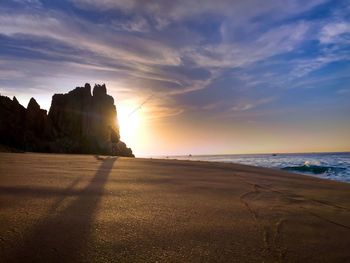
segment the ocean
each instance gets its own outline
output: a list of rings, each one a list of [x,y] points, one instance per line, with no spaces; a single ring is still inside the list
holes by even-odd
[[[341,153],[304,153],[282,154],[252,154],[236,155],[238,154],[230,155],[204,155],[182,156],[173,156],[165,157],[170,159],[189,160],[211,161],[215,162],[234,163],[244,164],[248,165],[280,169],[296,173],[309,175],[321,178],[340,181],[350,183],[350,152],[343,152]]]

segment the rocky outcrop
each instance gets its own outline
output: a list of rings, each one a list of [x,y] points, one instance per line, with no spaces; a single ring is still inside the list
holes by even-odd
[[[0,96],[0,144],[2,144],[13,147],[20,150],[23,150],[24,144],[25,127],[25,123],[26,109],[21,105],[20,105],[15,96],[12,101],[10,98],[4,96]]]
[[[0,143],[12,147],[29,151],[68,153],[80,153],[103,154],[125,156],[133,156],[131,149],[127,147],[124,143],[120,141],[119,130],[117,123],[117,114],[113,97],[109,96],[105,85],[95,85],[92,94],[90,84],[85,84],[85,87],[78,87],[66,94],[56,94],[53,96],[49,114],[39,106],[37,102],[32,98],[29,103],[27,109],[19,104],[16,98],[12,100],[6,97],[0,96],[0,133],[1,139]]]
[[[50,146],[47,142],[54,139],[53,134],[55,133],[52,129],[51,123],[48,118],[46,110],[41,109],[39,105],[34,98],[31,98],[28,104],[25,116],[24,130],[25,132],[25,150],[30,151],[34,151],[49,152],[51,151]]]

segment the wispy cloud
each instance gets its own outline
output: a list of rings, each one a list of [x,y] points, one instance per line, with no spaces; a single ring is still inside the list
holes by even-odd
[[[350,43],[350,23],[348,22],[340,21],[342,22],[338,22],[330,23],[324,26],[321,31],[320,38],[320,42],[324,44],[338,43],[341,42]]]
[[[103,0],[99,1],[85,0],[62,1],[60,7],[47,3],[43,4],[38,0],[15,0],[13,7],[9,2],[0,5],[0,88],[8,90],[18,90],[23,83],[30,84],[41,92],[49,87],[55,88],[66,85],[66,90],[85,81],[100,80],[111,84],[113,89],[130,94],[155,94],[154,102],[165,109],[160,116],[179,114],[187,110],[204,109],[218,115],[217,108],[223,111],[251,111],[270,102],[262,99],[264,91],[276,94],[287,88],[303,85],[309,75],[337,62],[349,62],[349,22],[342,5],[338,6],[324,18],[312,17],[312,10],[331,4],[325,0],[314,0],[303,2],[297,0],[247,1],[212,0],[199,1],[177,0],[173,1]]]
[[[149,32],[150,30],[150,25],[148,21],[143,17],[139,16],[135,16],[135,17],[123,22],[117,20],[111,21],[111,26],[120,31],[143,32]]]
[[[78,7],[88,9],[98,9],[106,11],[112,9],[117,10],[121,10],[126,13],[131,13],[146,14],[154,16],[156,18],[164,18],[181,20],[195,16],[199,16],[205,14],[218,14],[222,16],[227,16],[241,18],[250,18],[264,14],[273,14],[278,17],[299,13],[325,2],[325,0],[311,0],[306,3],[300,4],[300,2],[296,0],[275,0],[262,2],[258,0],[237,1],[223,0],[213,2],[210,0],[197,1],[193,0],[176,0],[169,2],[170,1],[153,0],[149,1],[137,0],[102,0],[97,2],[92,0],[70,0]]]
[[[276,99],[276,97],[268,97],[266,98],[261,98],[251,102],[241,102],[237,105],[233,106],[230,110],[234,112],[240,112],[250,110],[259,106],[262,105],[269,103]]]
[[[206,65],[212,67],[226,68],[231,67],[242,67],[281,53],[291,51],[304,40],[304,36],[307,32],[308,26],[304,22],[299,24],[293,24],[272,29],[262,34],[254,41],[247,43],[221,43],[213,45],[209,45],[200,47],[193,47],[186,51],[186,54],[200,65]]]
[[[13,2],[24,5],[28,5],[32,7],[41,7],[42,5],[41,1],[39,0],[12,0]]]

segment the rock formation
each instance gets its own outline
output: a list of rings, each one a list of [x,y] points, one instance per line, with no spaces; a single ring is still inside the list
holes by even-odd
[[[122,156],[133,156],[131,149],[126,147],[125,143],[120,141],[119,130],[117,123],[117,114],[113,97],[107,95],[106,85],[95,85],[91,95],[91,85],[85,83],[85,87],[78,87],[66,94],[54,94],[48,116],[45,110],[42,110],[34,98],[31,99],[26,109],[20,105],[15,97],[12,99],[0,95],[0,144],[26,151],[69,153],[110,154]]]
[[[0,143],[23,151],[24,140],[25,118],[26,113],[26,109],[21,105],[20,105],[15,96],[12,101],[9,97],[0,96]]]

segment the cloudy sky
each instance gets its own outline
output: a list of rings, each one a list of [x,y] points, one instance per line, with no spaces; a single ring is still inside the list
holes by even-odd
[[[345,151],[350,149],[350,1],[305,0],[201,0],[174,0],[170,1],[146,0],[0,0],[0,93],[9,96],[16,96],[25,107],[30,97],[34,96],[43,108],[49,109],[52,93],[66,92],[77,86],[82,86],[86,83],[106,83],[109,93],[115,97],[122,128],[122,136],[137,155],[178,154],[202,154],[325,151]],[[143,104],[133,115],[128,115],[141,104]]]

